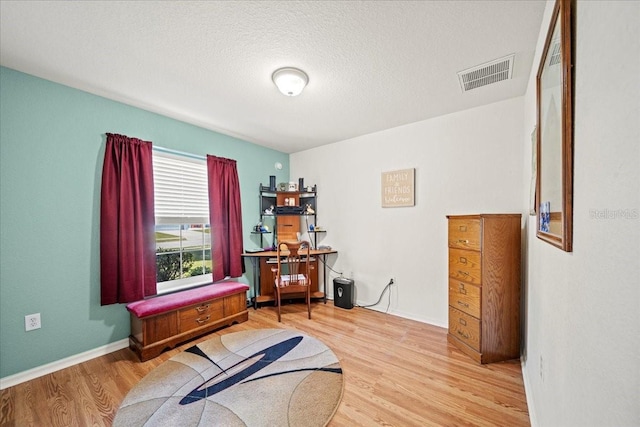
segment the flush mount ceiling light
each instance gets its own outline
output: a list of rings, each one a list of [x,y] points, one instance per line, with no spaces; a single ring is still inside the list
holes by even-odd
[[[273,73],[272,78],[275,84],[281,93],[287,96],[296,96],[300,94],[308,82],[308,76],[303,71],[296,68],[287,67],[285,68],[280,68]]]

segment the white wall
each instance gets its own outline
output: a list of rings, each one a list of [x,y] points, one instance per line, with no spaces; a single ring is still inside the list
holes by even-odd
[[[354,278],[358,304],[363,305],[375,303],[391,277],[395,277],[397,286],[393,288],[389,312],[445,327],[447,323],[447,214],[522,212],[523,106],[523,98],[517,98],[486,106],[416,123],[293,154],[290,159],[291,178],[304,177],[307,185],[318,184],[318,224],[328,230],[318,243],[331,245],[340,252],[332,260],[334,269]],[[415,207],[381,208],[381,172],[415,167]],[[389,302],[387,293],[376,309],[385,311]]]
[[[640,159],[640,1],[578,1],[576,9],[575,117],[574,138],[574,226],[573,253],[565,253],[535,238],[535,217],[529,217],[527,244],[526,351],[523,364],[530,412],[534,426],[640,426],[640,323],[637,308],[640,301],[640,176],[638,163]],[[529,135],[535,124],[535,75],[553,4],[549,2],[543,22],[532,78],[525,99],[524,135]],[[524,150],[525,180],[530,174],[530,150]],[[527,136],[523,144],[528,147],[530,143]],[[541,357],[543,376],[539,375]]]

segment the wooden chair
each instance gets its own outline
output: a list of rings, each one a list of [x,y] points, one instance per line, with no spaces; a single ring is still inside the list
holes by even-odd
[[[310,272],[313,267],[310,262],[310,244],[306,241],[298,242],[282,242],[277,245],[277,268],[271,268],[274,273],[275,300],[278,310],[278,321],[281,322],[281,304],[283,295],[298,294],[304,294],[305,301],[308,309],[308,318],[311,319],[311,314],[310,299],[311,277]]]

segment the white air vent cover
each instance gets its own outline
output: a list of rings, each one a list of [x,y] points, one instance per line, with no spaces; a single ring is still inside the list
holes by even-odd
[[[514,54],[474,67],[462,71],[458,73],[459,81],[463,92],[498,82],[504,80],[511,79],[513,70],[513,65],[515,54]]]
[[[549,56],[549,66],[552,66],[560,63],[561,59],[561,52],[560,45],[559,41],[555,40],[553,44],[551,49],[551,53]]]

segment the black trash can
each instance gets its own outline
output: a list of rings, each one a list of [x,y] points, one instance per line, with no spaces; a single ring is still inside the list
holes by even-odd
[[[353,304],[353,292],[354,282],[352,279],[342,278],[334,278],[333,284],[334,286],[334,305],[341,308],[346,309],[352,309],[354,305]]]

